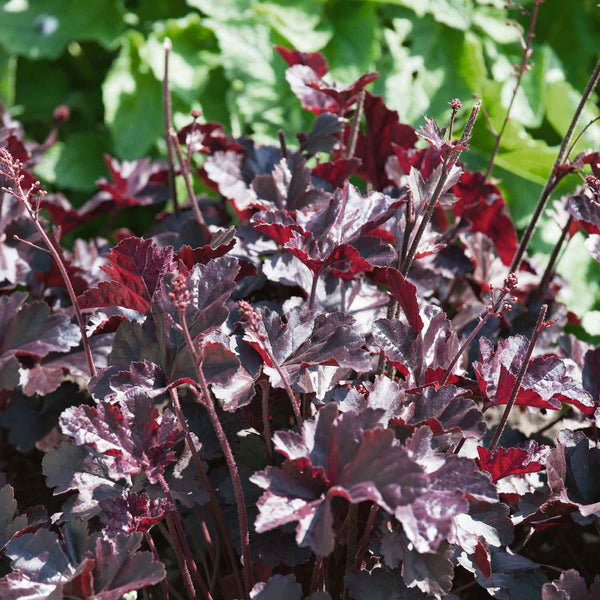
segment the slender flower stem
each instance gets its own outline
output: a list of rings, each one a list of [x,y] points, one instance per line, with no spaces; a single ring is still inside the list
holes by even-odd
[[[196,514],[198,518],[201,531],[203,537],[208,551],[209,556],[214,566],[215,561],[215,557],[214,544],[209,531],[205,520],[200,507],[196,504]]]
[[[169,391],[174,409],[180,426],[184,430],[186,437],[186,442],[198,471],[201,480],[209,495],[209,504],[211,513],[225,546],[236,584],[238,588],[238,593],[243,594],[243,587],[239,571],[237,559],[231,543],[230,535],[225,522],[220,503],[203,467],[202,460],[195,446],[188,426],[182,411],[176,388],[170,388]],[[192,388],[195,393],[197,391]]]
[[[355,110],[352,126],[350,132],[346,154],[346,158],[349,159],[353,157],[356,149],[357,138],[360,127],[360,123],[364,106],[365,96],[365,92],[363,89],[358,96],[357,106]]]
[[[240,313],[243,318],[248,324],[248,326],[261,341],[261,346],[267,357],[269,362],[277,371],[281,379],[287,394],[290,400],[297,424],[301,427],[303,420],[301,414],[301,403],[294,393],[286,374],[279,364],[272,351],[268,342],[266,334],[262,331],[260,323],[261,317],[257,314],[249,303],[245,301],[240,301],[239,304]]]
[[[0,149],[0,161],[4,164],[10,172],[5,174],[13,183],[13,189],[0,190],[15,195],[21,201],[53,258],[58,268],[72,303],[81,335],[84,349],[90,372],[92,377],[96,375],[96,369],[94,364],[93,357],[82,316],[74,289],[60,253],[39,221],[38,212],[31,206],[30,195],[31,191],[27,192],[23,189],[21,184],[22,178],[20,174],[20,163],[14,159],[10,153],[4,149]]]
[[[579,140],[591,125],[595,123],[596,121],[600,120],[600,116],[598,116],[593,119],[589,121],[586,125],[576,137],[569,148],[566,155],[567,160],[569,158],[575,146]]]
[[[173,518],[173,512],[169,512],[166,517],[167,527],[172,543],[181,572],[185,587],[189,598],[196,600],[197,596],[193,584],[190,574],[189,569],[179,542]]]
[[[320,583],[323,564],[323,555],[316,555],[315,561],[313,570],[311,578],[309,594],[310,595],[320,590]]]
[[[400,270],[401,274],[406,277],[412,265],[421,239],[432,217],[437,203],[443,192],[449,173],[449,167],[457,161],[462,151],[459,149],[452,149],[446,155],[438,182],[424,214],[409,250]],[[473,107],[463,133],[461,140],[466,143],[470,137],[473,127],[481,106],[481,101],[477,101]]]
[[[193,556],[187,540],[181,518],[177,509],[175,501],[171,493],[167,483],[163,475],[159,475],[158,480],[172,508],[170,515],[167,516],[167,522],[169,525],[169,518],[172,518],[173,523],[177,537],[176,542],[180,544],[184,554],[184,559],[191,574],[204,595],[209,600],[213,600],[206,585],[200,576]]]
[[[596,64],[571,122],[568,130],[563,140],[558,154],[546,184],[543,190],[533,215],[525,232],[514,257],[510,269],[511,272],[517,272],[520,266],[541,215],[551,194],[555,189],[561,178],[557,173],[558,168],[562,163],[567,151],[568,146],[574,130],[581,114],[590,96],[597,84],[600,78],[600,59]]]
[[[492,314],[490,311],[486,311],[480,318],[479,322],[456,353],[451,362],[446,369],[439,383],[440,386],[445,385],[459,359],[461,358],[464,352],[470,345],[473,340],[486,323]]]
[[[346,556],[346,571],[351,570],[357,551],[357,528],[358,508],[358,504],[353,503],[349,505],[348,516],[348,533],[347,531],[348,540]]]
[[[261,390],[262,422],[263,420],[263,436],[265,443],[268,457],[271,462],[273,461],[273,446],[271,436],[269,417],[269,398],[270,386],[268,381],[264,380],[259,383]]]
[[[169,70],[170,54],[172,50],[172,41],[167,37],[163,41],[164,49],[164,67],[162,87],[163,111],[163,116],[165,132],[165,140],[167,148],[167,152],[169,173],[169,185],[171,197],[173,201],[175,214],[179,214],[179,209],[175,179],[175,171],[174,164],[173,147],[170,133],[172,129],[172,114],[171,97],[169,77]]]
[[[202,228],[207,227],[198,205],[197,200],[190,177],[189,169],[183,157],[176,134],[172,129],[170,132],[170,137],[177,156],[178,161],[183,175],[190,203],[197,221]]]
[[[362,536],[358,545],[358,550],[355,557],[353,567],[356,571],[359,569],[365,552],[367,549],[370,535],[373,529],[375,521],[379,508],[377,504],[373,503],[371,507],[367,522]]]
[[[268,351],[269,358],[280,376],[289,399],[291,403],[297,425],[301,428],[303,421],[301,413],[301,403],[292,389],[286,374],[276,360],[272,353]]]
[[[146,542],[156,561],[160,560],[156,547],[152,538],[148,530],[144,534]],[[165,578],[160,583],[161,588],[162,592],[163,600],[169,600],[169,595],[167,586]]]
[[[501,419],[489,448],[490,453],[494,451],[502,434],[508,420],[509,415],[515,402],[524,376],[527,370],[530,359],[538,337],[543,328],[544,321],[548,306],[542,305],[537,321],[524,358],[510,396]]]
[[[281,153],[283,158],[287,159],[288,155],[287,148],[287,146],[284,133],[282,129],[278,129],[278,138],[279,140]]]
[[[409,190],[407,194],[407,199],[405,213],[405,227],[400,254],[398,258],[398,268],[400,269],[402,264],[406,258],[408,250],[408,245],[413,225],[413,193]]]
[[[185,309],[179,309],[180,317],[185,339],[193,359],[200,389],[199,398],[201,402],[206,409],[226,460],[232,481],[237,508],[239,522],[244,573],[246,597],[248,598],[253,585],[252,567],[250,552],[249,532],[243,491],[239,474],[233,453],[215,409],[201,365],[202,358],[196,351],[189,330],[185,316]]]
[[[243,564],[247,595],[248,596],[253,584],[252,566],[250,552],[250,545],[248,525],[245,504],[241,482],[234,457],[230,446],[211,399],[207,395],[208,389],[204,381],[202,385],[204,398],[205,398],[204,405],[208,412],[211,422],[223,451],[233,484],[235,498],[236,500],[240,531]]]
[[[309,297],[308,310],[312,310],[314,307],[318,282],[321,271],[321,269],[313,273],[313,278]]]

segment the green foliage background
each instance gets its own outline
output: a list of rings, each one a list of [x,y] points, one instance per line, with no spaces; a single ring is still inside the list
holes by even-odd
[[[73,114],[37,172],[47,185],[63,191],[77,205],[94,193],[96,179],[106,173],[101,154],[107,152],[124,160],[163,154],[161,91],[164,37],[171,37],[174,49],[171,68],[175,125],[187,124],[190,110],[200,108],[205,119],[223,122],[234,135],[251,134],[260,142],[273,141],[281,127],[289,140],[313,121],[289,90],[283,61],[272,48],[273,43],[326,54],[336,80],[346,84],[366,70],[378,70],[382,77],[371,86],[404,121],[418,126],[424,112],[444,123],[448,117],[448,101],[456,96],[468,105],[474,93],[483,98],[492,126],[500,127],[513,87],[512,64],[520,62],[522,54],[516,29],[506,23],[508,17],[527,27],[527,18],[516,9],[506,10],[503,0],[275,0],[271,2],[252,0],[14,0],[0,3],[0,98],[31,136],[41,141],[51,126],[52,109],[65,102]],[[540,9],[531,71],[525,75],[492,175],[500,179],[517,225],[521,228],[531,214],[600,49],[600,11],[595,0],[546,0]],[[580,238],[573,239],[560,266],[574,289],[567,301],[572,309],[585,316],[590,334],[600,334],[600,268],[588,258]],[[467,161],[471,168],[484,168],[494,143],[492,136],[482,118],[476,128]],[[548,220],[536,234],[534,252],[547,254],[558,236],[557,228]],[[590,127],[575,150],[600,146],[600,127]],[[580,121],[584,124],[599,113],[596,95]]]

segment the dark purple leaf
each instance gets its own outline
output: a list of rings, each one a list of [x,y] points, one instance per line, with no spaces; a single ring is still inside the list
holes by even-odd
[[[106,257],[110,264],[100,267],[114,280],[109,282],[100,282],[97,287],[86,291],[79,299],[80,308],[91,308],[117,305],[144,313],[148,310],[162,278],[165,274],[174,270],[175,266],[172,248],[159,249],[152,240],[132,237],[122,241],[108,253]]]
[[[298,64],[308,66],[315,71],[319,77],[323,77],[329,70],[326,58],[322,54],[317,52],[311,53],[307,53],[292,49],[288,49],[284,47],[276,45],[274,48],[282,57],[289,66],[293,66]]]
[[[592,199],[585,193],[572,195],[569,199],[568,208],[569,212],[580,226],[590,235],[596,235],[600,234],[600,204]]]
[[[540,447],[535,441],[531,441],[526,447],[515,447],[506,449],[499,446],[492,454],[488,449],[480,446],[477,448],[479,456],[479,462],[482,469],[488,472],[492,475],[492,481],[495,482],[504,477],[521,474],[539,472],[544,468],[543,463],[549,447]]]
[[[300,150],[309,155],[313,155],[322,152],[331,152],[339,142],[340,135],[343,130],[343,124],[342,120],[339,116],[332,113],[323,113],[317,117],[309,133],[301,137],[301,143]]]
[[[454,568],[450,559],[452,555],[452,550],[447,543],[442,544],[435,552],[418,552],[401,531],[387,532],[381,543],[382,552],[386,566],[396,568],[401,565],[402,578],[407,586],[417,588],[426,594],[430,594],[439,597],[446,597],[452,586],[452,581],[454,574]]]
[[[12,560],[13,573],[0,580],[0,590],[7,599],[32,599],[72,597],[93,600],[120,600],[125,593],[160,582],[167,575],[161,563],[155,561],[150,552],[136,552],[141,543],[142,534],[132,534],[128,536],[118,534],[110,540],[100,535],[89,543],[89,552],[80,563],[72,563],[57,534],[46,529],[40,529],[34,533],[26,533],[8,543],[7,554]]]
[[[355,156],[363,161],[359,174],[373,185],[376,190],[382,190],[391,183],[386,174],[385,169],[386,161],[393,153],[392,143],[403,148],[412,148],[417,141],[417,137],[413,128],[408,125],[401,124],[397,112],[389,110],[385,105],[383,99],[367,92],[365,96],[364,110],[366,125],[366,132],[358,134]]]
[[[427,381],[428,371],[433,372],[440,368],[445,369],[458,350],[458,339],[450,324],[443,310],[433,305],[426,305],[420,313],[424,326],[422,330],[417,333],[405,322],[400,320],[378,319],[373,325],[373,335],[375,342],[383,351],[386,357],[405,377],[409,377],[409,384],[413,386],[424,385]]]
[[[410,171],[408,179],[409,186],[413,195],[415,215],[419,215],[423,213],[432,199],[436,188],[440,179],[443,166],[439,164],[427,178],[424,178],[421,171],[413,167]],[[459,167],[453,165],[448,171],[448,175],[446,180],[442,189],[442,193],[438,199],[439,207],[449,211],[457,201],[457,197],[452,194],[449,190],[459,181],[462,171]]]
[[[249,596],[254,600],[280,600],[284,598],[287,600],[301,600],[302,596],[302,586],[298,583],[296,583],[294,575],[287,575],[285,576],[276,574],[272,576],[266,583],[262,582],[255,584]]]
[[[588,589],[585,579],[574,569],[563,571],[558,579],[546,584],[542,587],[542,600],[593,600],[600,596],[600,576],[596,576],[590,588]]]
[[[281,468],[270,467],[253,475],[250,480],[266,491],[258,502],[259,514],[255,526],[259,533],[290,522],[299,521],[296,531],[299,546],[309,546],[316,554],[327,555],[334,549],[334,536],[331,500],[334,496],[341,496],[353,504],[370,500],[392,513],[395,507],[412,502],[426,484],[423,474],[395,439],[392,430],[379,428],[380,411],[367,410],[361,413],[351,412],[338,416],[335,405],[328,404],[318,412],[315,421],[305,421],[302,433],[277,432],[274,437],[275,448],[288,459]]]
[[[254,227],[272,238],[297,257],[315,273],[330,265],[338,271],[337,276],[343,276],[346,272],[349,278],[353,278],[355,272],[372,268],[351,245],[389,219],[397,207],[404,202],[404,199],[393,199],[383,194],[375,192],[362,196],[357,188],[349,184],[340,189],[336,189],[328,204],[295,212],[295,217],[283,211],[273,212],[259,212],[253,218]]]
[[[326,182],[328,191],[332,191],[337,188],[342,188],[352,174],[357,170],[361,163],[360,159],[354,158],[350,159],[340,159],[330,162],[323,162],[316,165],[312,170],[313,180],[316,187],[325,187],[318,181]]]
[[[600,401],[600,346],[587,351],[584,357],[582,373],[582,381],[584,389],[591,394],[594,402]]]
[[[600,510],[600,480],[592,475],[600,468],[600,449],[594,447],[590,448],[588,440],[581,432],[564,431],[559,434],[556,448],[551,451],[546,461],[546,465],[548,476],[548,484],[557,499],[566,504],[574,505],[582,515],[587,516]]]
[[[111,457],[109,464],[110,475],[118,478],[125,475],[132,475],[143,472],[152,483],[163,473],[166,466],[177,461],[175,449],[184,439],[184,433],[177,424],[175,416],[169,410],[165,410],[160,417],[158,410],[144,395],[128,396],[120,403],[100,402],[95,407],[85,406],[69,408],[61,415],[60,424],[64,433],[73,437],[77,445],[86,445],[91,446],[104,456]]]
[[[111,473],[112,458],[103,456],[87,447],[81,447],[66,442],[45,454],[42,463],[43,470],[48,487],[54,488],[55,495],[71,491],[77,491],[78,495],[69,499],[63,507],[64,516],[66,520],[76,518],[87,520],[99,513],[100,509],[98,504],[102,499],[120,496],[126,485],[120,475],[114,476]]]
[[[187,286],[190,296],[185,315],[192,339],[221,325],[228,315],[226,302],[235,288],[235,282],[239,269],[239,264],[237,260],[231,257],[226,256],[209,261],[206,265],[196,264],[187,278]],[[164,279],[163,285],[156,296],[156,309],[159,314],[158,320],[164,328],[170,326],[164,320],[171,318],[175,323],[179,323],[179,317],[178,312],[169,295],[173,286],[174,274],[170,273]]]
[[[69,382],[47,395],[27,397],[17,390],[10,395],[10,402],[0,414],[0,426],[9,430],[9,442],[23,452],[31,451],[36,444],[52,431],[58,424],[60,414],[67,408],[81,403],[86,400],[86,395],[82,393],[76,384]]]
[[[257,312],[260,318],[260,334],[248,328],[244,338],[248,342],[260,353],[265,363],[265,369],[274,387],[283,387],[282,378],[268,355],[271,354],[292,384],[297,382],[303,368],[313,365],[326,364],[362,371],[370,370],[370,358],[364,347],[364,338],[356,332],[353,318],[341,313],[329,313],[317,315],[313,311],[307,312],[296,308],[289,312],[286,322],[276,313],[266,308],[258,308]]]
[[[106,530],[112,534],[120,532],[130,534],[135,531],[146,532],[154,525],[163,519],[165,515],[170,509],[166,498],[150,499],[147,493],[138,494],[134,492],[127,492],[120,496],[100,500],[99,505],[102,511],[100,518]]]
[[[47,304],[43,302],[36,302],[24,305],[27,294],[18,292],[11,295],[0,297],[0,354],[2,362],[6,361],[16,355],[27,355],[41,358],[52,352],[66,352],[79,343],[80,339],[79,328],[71,322],[67,315],[57,314],[52,314]]]
[[[207,158],[203,166],[208,181],[216,186],[221,195],[233,202],[236,211],[243,215],[252,207],[262,207],[251,185],[256,176],[271,173],[276,165],[282,160],[281,150],[272,146],[262,146],[256,147],[254,143],[244,138],[239,141],[244,144],[245,155],[237,151],[219,151]]]
[[[424,325],[419,313],[419,306],[417,296],[416,287],[405,279],[399,271],[389,267],[386,271],[386,278],[392,297],[396,300],[403,311],[409,324],[415,332],[419,332],[423,329]]]
[[[493,240],[499,255],[504,265],[509,266],[518,246],[518,241],[515,227],[507,211],[506,203],[499,188],[491,183],[483,181],[483,173],[463,171],[459,183],[453,187],[452,192],[459,200],[453,207],[454,217],[461,217],[469,221],[471,231],[484,233]]]
[[[560,403],[565,402],[574,405],[586,414],[593,414],[594,404],[589,393],[583,389],[582,385],[572,377],[563,361],[555,356],[539,356],[530,361],[522,381],[516,400],[517,405],[536,407],[554,410],[560,408]],[[479,386],[491,405],[506,404],[509,398],[526,354],[529,340],[521,335],[517,335],[499,341],[495,351],[490,341],[485,338],[480,338],[480,353],[481,361],[473,363]]]
[[[96,539],[95,550],[95,565],[93,573],[93,580],[95,593],[92,600],[120,600],[125,593],[158,583],[167,576],[163,564],[155,560],[151,552],[138,552],[142,539],[142,534],[134,533],[129,535],[119,534],[113,537],[101,536]]]
[[[344,577],[344,582],[352,600],[430,600],[432,597],[415,588],[411,589],[407,588],[401,575],[399,570],[390,570],[380,567],[376,567],[370,572],[364,570],[357,572],[348,572]],[[447,600],[454,598],[451,596],[446,596]]]
[[[96,183],[103,191],[96,195],[104,201],[112,200],[118,207],[135,206],[144,206],[164,202],[168,199],[168,189],[160,182],[165,180],[161,173],[165,171],[165,166],[161,163],[153,162],[147,157],[134,162],[124,161],[120,163],[112,157],[104,154],[104,159],[113,182],[101,179]]]
[[[283,159],[275,165],[271,173],[258,175],[254,179],[251,186],[257,197],[256,205],[263,209],[285,209],[291,211],[313,204],[321,204],[328,200],[329,194],[312,186],[311,170],[305,167],[305,160],[300,154],[290,153],[287,158]]]

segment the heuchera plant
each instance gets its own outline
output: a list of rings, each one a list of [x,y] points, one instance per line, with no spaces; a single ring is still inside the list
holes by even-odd
[[[469,111],[452,99],[447,124],[427,119],[417,132],[364,88],[378,76],[369,72],[345,88],[330,79],[325,56],[276,47],[288,67],[286,77],[302,106],[316,115],[312,129],[276,146],[260,146],[248,137],[233,140],[218,123],[202,123],[197,112],[180,132],[166,124],[170,162],[105,160],[111,176],[88,203],[75,209],[63,196],[44,193],[31,171],[43,150],[26,141],[19,126],[3,111],[0,135],[0,385],[3,464],[0,494],[1,598],[6,599],[95,599],[146,598],[265,599],[480,598],[520,599],[599,598],[600,580],[579,557],[584,539],[597,538],[600,510],[598,427],[600,423],[600,350],[563,331],[573,317],[556,298],[564,282],[554,272],[561,245],[581,230],[591,255],[600,261],[600,152],[570,156],[570,136],[565,139],[530,225],[520,241],[502,194],[491,175],[501,133],[486,173],[470,172],[461,160],[482,105],[476,101]],[[160,204],[153,228],[140,237],[121,229],[106,239],[77,240],[69,251],[62,237],[98,216]],[[556,201],[552,213],[564,231],[545,271],[525,254],[532,232],[558,182],[581,179],[573,194]],[[524,59],[516,78],[515,95],[531,57],[531,35],[523,41]],[[573,121],[574,126],[600,75],[598,63]],[[201,181],[219,194],[213,200],[195,193]],[[175,177],[184,181],[188,201],[176,197]]]

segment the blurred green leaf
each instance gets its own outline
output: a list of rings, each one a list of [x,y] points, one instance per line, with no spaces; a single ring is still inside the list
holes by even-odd
[[[95,188],[95,181],[102,176],[106,175],[106,167],[103,160],[103,154],[109,150],[106,132],[99,132],[95,133],[79,133],[68,136],[64,142],[59,142],[50,148],[35,168],[35,174],[45,182],[62,189],[68,189],[85,192],[92,192]]]
[[[4,3],[0,10],[0,44],[12,53],[33,58],[57,58],[71,40],[94,40],[107,47],[113,47],[123,30],[123,12],[119,0],[87,0],[83,3],[79,0],[37,0],[29,2],[22,0],[12,0]]]
[[[575,90],[567,81],[561,80],[551,81],[548,87],[548,101],[546,105],[546,117],[556,131],[561,137],[565,135],[581,98],[581,93]],[[600,145],[600,127],[597,123],[587,129],[576,146],[575,153],[591,147],[598,149]],[[599,115],[600,111],[592,102],[588,102],[581,115],[576,131],[576,135],[593,119]]]
[[[114,151],[119,158],[132,160],[139,158],[149,151],[155,141],[163,132],[161,83],[156,79],[149,66],[140,58],[139,51],[144,43],[143,35],[132,31],[124,39],[121,51],[108,73],[102,88],[105,113],[105,121],[112,135]]]
[[[323,52],[327,56],[333,77],[348,84],[370,70],[376,55],[376,35],[379,25],[376,14],[376,5],[367,3],[350,3],[342,1],[328,4],[327,9],[328,17],[334,28],[333,37]]]
[[[600,299],[600,264],[594,260],[584,246],[585,236],[581,233],[574,236],[569,243],[563,253],[557,268],[557,273],[570,285],[560,293],[559,299],[566,303],[568,307],[580,317],[584,316]],[[536,255],[536,259],[543,269],[547,263],[548,250],[553,248],[560,235],[560,231],[556,224],[547,218],[540,226],[532,241],[530,253]]]
[[[480,77],[483,68],[483,60],[481,55],[473,45],[469,45],[473,38],[466,39],[463,32],[440,24],[430,17],[423,18],[393,19],[393,30],[386,30],[385,37],[386,45],[394,60],[389,73],[385,74],[385,93],[386,101],[391,108],[398,111],[401,119],[413,124],[421,123],[424,113],[435,119],[448,118],[449,114],[448,102],[455,98],[465,101],[470,98],[472,91],[461,73],[461,66],[464,62],[463,52],[472,52],[471,57],[477,61],[467,73],[469,80]]]
[[[472,6],[470,0],[377,0],[375,1],[404,6],[413,9],[418,17],[422,17],[427,14],[431,14],[438,22],[460,30],[467,30],[471,24],[472,16]]]
[[[264,18],[273,30],[286,39],[292,46],[301,51],[312,52],[321,50],[332,38],[332,24],[328,22],[322,22],[322,16],[324,3],[319,0],[281,0],[277,2],[261,2],[256,4],[255,9],[258,16]]]
[[[278,99],[277,80],[273,64],[275,60],[268,28],[264,24],[253,22],[224,22],[213,19],[207,19],[203,23],[213,30],[218,40],[222,55],[224,72],[231,85],[227,95],[227,103],[231,117],[233,132],[237,136],[243,133],[250,127],[260,140],[264,140],[281,126],[283,115]]]
[[[146,43],[140,48],[140,54],[150,67],[156,79],[162,81],[164,73],[164,56],[165,52],[163,42],[166,37],[171,38],[173,49],[170,60],[170,83],[172,92],[180,96],[182,100],[190,104],[197,100],[209,80],[210,71],[220,65],[220,58],[212,32],[201,24],[201,17],[197,14],[190,14],[185,18],[160,22],[156,24]],[[214,46],[214,51],[210,52],[205,48]]]
[[[477,29],[488,36],[497,43],[502,44],[514,43],[518,41],[518,33],[515,28],[507,23],[506,10],[490,6],[481,6],[473,13],[473,23]]]
[[[28,120],[41,120],[49,122],[54,108],[60,104],[69,103],[70,87],[69,73],[60,68],[54,61],[34,61],[26,59],[19,59],[16,86],[16,102],[21,105]],[[40,89],[44,89],[44,93],[40,93]]]
[[[251,14],[253,0],[187,0],[188,5],[198,9],[207,15],[218,20],[241,19]]]
[[[0,101],[6,106],[11,106],[14,101],[15,90],[16,70],[17,59],[2,48],[0,46]]]

